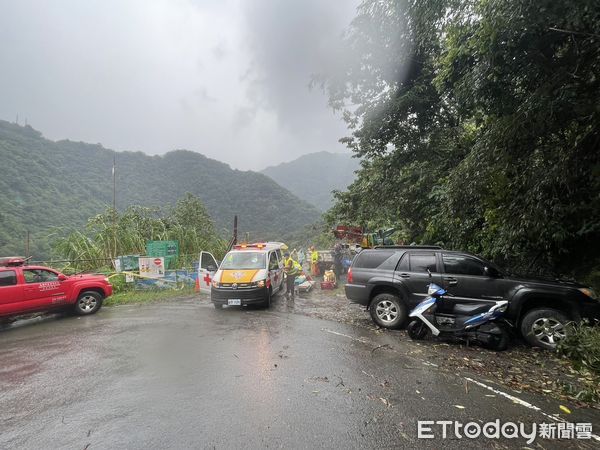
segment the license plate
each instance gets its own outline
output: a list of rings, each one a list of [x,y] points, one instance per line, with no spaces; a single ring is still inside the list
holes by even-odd
[[[228,299],[228,305],[232,306],[237,305],[241,305],[241,299]]]

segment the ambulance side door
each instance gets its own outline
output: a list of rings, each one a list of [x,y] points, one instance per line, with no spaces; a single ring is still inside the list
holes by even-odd
[[[215,274],[218,269],[218,265],[214,256],[210,253],[205,251],[201,251],[199,257],[198,278],[199,288],[200,292],[209,293],[210,295],[211,287],[211,283],[213,278]]]
[[[277,249],[276,252],[278,260],[279,268],[279,285],[281,289],[283,287],[284,277],[284,258],[282,253],[280,249]]]
[[[268,270],[268,275],[272,287],[272,291],[275,292],[278,290],[281,283],[282,276],[279,262],[275,251],[269,253]]]

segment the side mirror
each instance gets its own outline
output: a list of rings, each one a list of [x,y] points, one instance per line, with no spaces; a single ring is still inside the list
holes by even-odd
[[[57,277],[58,281],[63,282],[61,281],[66,281],[68,277],[65,275],[61,273],[57,275],[59,276]]]
[[[211,272],[216,272],[218,268],[213,265],[208,265],[207,268],[208,271]]]

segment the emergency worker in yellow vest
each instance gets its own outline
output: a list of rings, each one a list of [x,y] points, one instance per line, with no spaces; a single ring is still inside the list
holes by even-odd
[[[319,258],[320,260],[319,254],[316,250],[314,246],[310,247],[311,253],[311,272],[313,276],[318,276],[320,275],[319,264]]]
[[[286,299],[289,299],[291,295],[292,301],[295,297],[295,281],[297,276],[301,273],[302,269],[299,263],[289,256],[291,255],[287,251],[284,255],[284,269],[286,276]]]

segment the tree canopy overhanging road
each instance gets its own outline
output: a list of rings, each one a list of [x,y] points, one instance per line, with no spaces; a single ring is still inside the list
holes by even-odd
[[[598,31],[600,12],[596,0],[484,1],[422,0],[416,1],[363,1],[346,37],[348,53],[336,70],[326,71],[314,81],[323,85],[334,109],[343,111],[351,135],[343,140],[363,162],[356,181],[346,191],[338,193],[336,206],[329,212],[329,222],[361,225],[373,229],[395,226],[403,230],[405,242],[434,243],[479,254],[517,271],[567,275],[592,283],[599,267],[600,161],[600,38]]]

